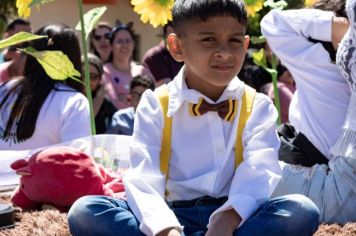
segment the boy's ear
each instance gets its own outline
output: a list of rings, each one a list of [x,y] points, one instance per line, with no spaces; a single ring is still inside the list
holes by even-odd
[[[171,33],[167,38],[167,43],[168,49],[171,55],[176,61],[181,62],[183,61],[183,54],[181,45],[180,41],[178,37],[175,33]]]
[[[245,37],[244,45],[244,49],[247,50],[249,46],[250,40],[250,38],[247,34]]]

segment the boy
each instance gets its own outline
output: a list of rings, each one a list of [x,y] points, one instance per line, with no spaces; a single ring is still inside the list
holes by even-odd
[[[133,131],[134,123],[134,117],[136,109],[140,101],[141,97],[145,90],[150,89],[154,91],[155,85],[152,79],[145,75],[140,76],[135,76],[130,83],[130,89],[129,94],[127,98],[131,105],[132,106],[128,108],[122,109],[114,113],[111,123],[108,128],[106,132],[108,134],[113,134],[132,135]]]
[[[291,124],[286,128],[282,129],[282,143],[280,153],[280,159],[291,164],[284,167],[282,179],[271,196],[278,196],[286,194],[297,193],[306,195],[320,208],[320,221],[327,223],[337,223],[342,224],[356,220],[356,215],[354,208],[356,201],[356,194],[355,189],[356,177],[354,173],[355,166],[348,162],[347,155],[340,157],[340,153],[331,152],[341,133],[346,116],[350,97],[350,88],[346,80],[340,73],[335,63],[336,52],[339,44],[349,26],[349,22],[345,13],[345,0],[330,1],[326,0],[317,1],[317,8],[322,9],[333,9],[335,13],[328,11],[323,11],[316,9],[307,9],[280,11],[272,11],[264,17],[261,23],[262,33],[267,39],[272,49],[292,74],[295,80],[297,89],[292,99],[289,115]],[[349,12],[355,11],[350,7]]]
[[[173,22],[176,33],[169,36],[167,41],[172,55],[177,61],[184,61],[185,65],[173,81],[168,84],[168,112],[163,112],[156,93],[146,90],[137,109],[131,152],[131,171],[125,177],[125,185],[128,202],[101,197],[85,197],[74,204],[68,216],[70,228],[73,235],[119,234],[124,235],[262,235],[310,235],[316,230],[318,223],[318,210],[310,200],[300,195],[292,195],[269,200],[269,196],[280,177],[280,170],[277,160],[279,142],[275,129],[277,113],[272,103],[265,95],[255,94],[252,111],[243,131],[243,162],[235,169],[235,155],[242,146],[235,145],[241,107],[245,89],[244,85],[236,76],[241,68],[249,42],[249,37],[245,35],[247,17],[243,2],[239,0],[176,0],[173,9]],[[159,154],[168,150],[170,154],[168,171],[159,166],[164,163]],[[166,116],[171,117],[171,135],[162,137],[162,131],[167,123]],[[222,110],[225,106],[220,103],[227,100],[231,106],[226,116]],[[170,147],[161,144],[167,137],[171,137]],[[216,104],[215,111],[203,111]]]

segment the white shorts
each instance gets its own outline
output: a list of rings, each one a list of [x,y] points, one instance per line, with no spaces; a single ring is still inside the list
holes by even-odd
[[[311,199],[318,207],[320,211],[320,222],[344,224],[348,222],[356,222],[356,159],[341,157],[335,157],[329,161],[329,168],[326,164],[319,165],[315,165],[311,168],[287,164],[284,163],[282,178],[272,194],[272,197],[295,193],[303,194]]]

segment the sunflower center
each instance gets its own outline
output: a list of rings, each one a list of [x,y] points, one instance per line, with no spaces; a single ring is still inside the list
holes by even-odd
[[[257,0],[245,0],[246,5],[253,5],[261,1]]]

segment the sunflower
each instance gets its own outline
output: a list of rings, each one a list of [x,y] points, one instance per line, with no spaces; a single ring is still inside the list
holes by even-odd
[[[249,16],[254,17],[256,12],[260,11],[263,7],[265,0],[245,0],[245,5],[247,12]]]
[[[18,14],[20,17],[27,18],[30,16],[31,10],[31,9],[29,5],[31,4],[32,0],[16,0],[16,6],[18,9]]]
[[[304,5],[305,3],[305,6],[309,7],[313,5],[316,1],[314,0],[305,0]]]
[[[171,10],[173,6],[174,2],[174,0],[131,0],[131,4],[134,5],[134,11],[139,14],[141,15],[141,21],[145,23],[149,22],[149,23],[155,27],[159,25],[164,25],[168,23],[168,21],[172,20],[172,15]]]

